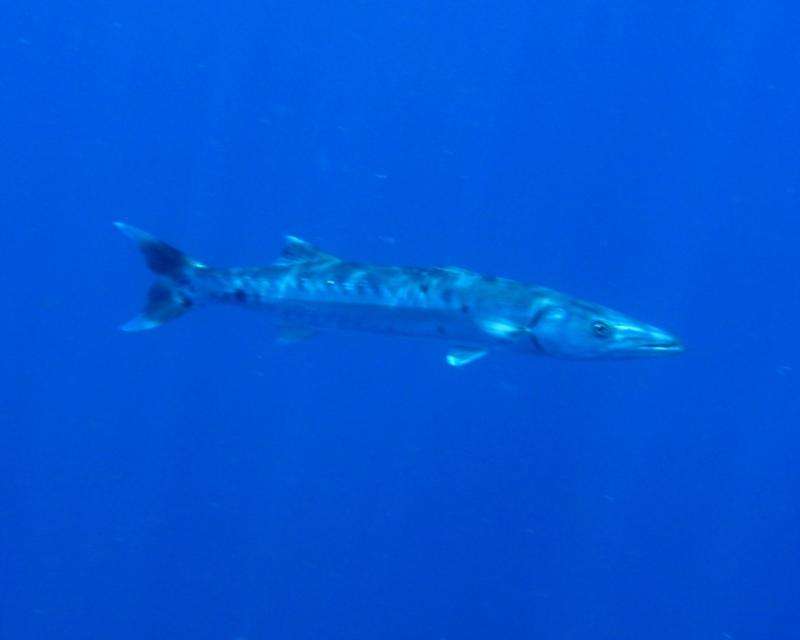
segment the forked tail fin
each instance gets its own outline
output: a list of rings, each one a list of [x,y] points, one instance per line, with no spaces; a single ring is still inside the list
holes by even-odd
[[[123,331],[141,331],[155,328],[166,322],[179,317],[193,306],[194,298],[192,287],[192,277],[197,270],[205,267],[201,264],[193,260],[177,249],[168,244],[137,228],[117,221],[115,226],[137,243],[145,258],[147,266],[158,276],[158,280],[150,288],[145,306],[141,313],[120,327]]]

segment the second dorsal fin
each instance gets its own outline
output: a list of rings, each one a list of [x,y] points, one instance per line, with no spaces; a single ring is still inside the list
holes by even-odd
[[[281,266],[287,266],[301,263],[320,262],[327,262],[339,260],[336,257],[323,251],[314,245],[295,236],[287,235],[285,238],[285,243],[278,258],[274,264]]]

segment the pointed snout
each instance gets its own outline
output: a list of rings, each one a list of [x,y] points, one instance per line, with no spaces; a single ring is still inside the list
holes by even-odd
[[[652,326],[644,326],[637,333],[635,340],[631,340],[632,351],[637,355],[647,356],[666,355],[684,351],[684,346],[680,339],[667,332]]]

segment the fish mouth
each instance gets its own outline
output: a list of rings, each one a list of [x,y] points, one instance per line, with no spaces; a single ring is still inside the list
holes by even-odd
[[[668,342],[648,343],[642,344],[637,347],[636,351],[644,355],[649,354],[664,354],[679,353],[684,351],[684,345],[679,341],[673,340]]]

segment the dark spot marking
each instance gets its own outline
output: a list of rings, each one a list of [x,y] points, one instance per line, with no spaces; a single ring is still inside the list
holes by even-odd
[[[377,278],[373,278],[368,282],[376,296],[381,296],[382,292],[381,285]]]
[[[244,302],[246,300],[247,296],[244,290],[242,289],[237,289],[233,294],[236,300],[240,302]]]
[[[436,329],[438,334],[440,335],[444,335],[446,332],[446,330],[444,326],[442,325],[438,325]]]
[[[427,294],[429,290],[429,284],[425,283],[421,283],[419,286],[420,293]]]
[[[460,310],[463,314],[467,314],[470,312],[470,308],[469,305],[465,304],[462,304],[460,308]]]

